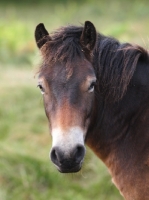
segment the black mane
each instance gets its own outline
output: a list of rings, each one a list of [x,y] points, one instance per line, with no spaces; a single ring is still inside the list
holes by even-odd
[[[117,40],[113,38],[107,37],[102,37],[99,34],[96,48],[94,52],[94,62],[93,64],[97,72],[97,76],[99,81],[99,87],[100,91],[104,96],[105,98],[109,100],[116,101],[122,98],[126,91],[132,77],[136,69],[137,64],[140,58],[141,59],[148,60],[149,58],[148,54],[146,50],[139,46],[135,46],[128,43],[124,43],[122,44]]]
[[[66,64],[71,65],[71,63],[75,61],[79,58],[85,57],[84,56],[81,46],[80,45],[80,39],[83,28],[83,27],[68,26],[66,27],[62,27],[50,35],[52,40],[46,43],[44,52],[47,60],[47,62],[54,63],[58,61]]]
[[[92,58],[91,62],[92,62],[96,72],[99,85],[99,92],[103,95],[105,99],[115,101],[117,101],[121,99],[125,93],[132,77],[136,69],[137,64],[140,59],[149,60],[148,52],[140,46],[136,46],[126,43],[121,44],[118,40],[110,37],[106,37],[98,33],[96,45],[92,53]],[[55,32],[51,34],[52,41],[48,41],[43,47],[43,54],[45,58],[43,66],[49,66],[50,63],[61,62],[65,63],[66,67],[71,67],[71,62],[76,62],[80,59],[84,59],[85,57],[84,53],[80,44],[80,40],[81,34],[83,30],[83,27],[71,26],[62,27]]]

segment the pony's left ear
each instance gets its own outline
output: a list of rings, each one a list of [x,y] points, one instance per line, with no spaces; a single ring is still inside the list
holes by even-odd
[[[35,30],[35,37],[36,43],[39,49],[43,46],[46,42],[51,40],[51,37],[50,37],[48,32],[45,28],[45,27],[43,23],[39,23],[41,24],[38,24]]]
[[[90,51],[94,49],[96,42],[97,35],[95,27],[90,21],[85,21],[84,29],[83,30],[81,36],[80,41],[84,49],[85,48],[86,48]]]

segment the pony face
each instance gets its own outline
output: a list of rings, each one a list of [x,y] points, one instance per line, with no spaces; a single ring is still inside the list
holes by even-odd
[[[38,84],[42,93],[44,102],[45,111],[49,121],[51,131],[52,139],[52,149],[50,155],[51,159],[61,172],[71,172],[78,171],[81,167],[82,162],[85,154],[85,150],[84,143],[85,138],[92,111],[92,106],[94,99],[94,89],[96,81],[96,77],[92,65],[86,60],[77,64],[72,64],[74,69],[70,76],[69,72],[67,72],[66,67],[60,64],[56,64],[50,67],[50,71],[47,67],[47,72],[43,74],[40,74]]]
[[[46,114],[49,121],[50,129],[52,137],[52,148],[50,153],[50,157],[52,161],[56,166],[60,172],[66,173],[71,172],[76,172],[80,170],[82,165],[83,160],[85,155],[85,148],[84,143],[92,112],[94,97],[94,93],[96,82],[96,77],[93,66],[89,60],[91,49],[91,42],[96,42],[91,40],[86,49],[84,45],[85,41],[85,37],[81,35],[80,40],[71,41],[68,47],[67,42],[67,38],[61,43],[57,47],[57,37],[55,40],[55,44],[53,45],[54,42],[50,36],[45,35],[43,43],[41,39],[37,44],[41,50],[43,55],[44,61],[40,71],[39,76],[38,85],[40,89],[43,96],[44,105]],[[62,52],[52,54],[51,51],[56,49],[57,52],[61,47]],[[72,50],[70,46],[75,44],[77,42],[77,48]],[[43,32],[47,35],[47,31]],[[63,44],[65,40],[66,40],[66,44]],[[43,45],[44,41],[48,41]],[[57,57],[58,53],[60,55]],[[43,37],[43,33],[41,34]],[[84,43],[80,43],[83,41]]]

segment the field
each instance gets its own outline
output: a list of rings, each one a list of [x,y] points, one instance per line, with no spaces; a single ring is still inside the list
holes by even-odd
[[[60,174],[55,168],[49,159],[49,152],[51,145],[51,139],[46,118],[43,107],[42,98],[37,87],[37,73],[41,58],[34,40],[34,31],[37,24],[43,22],[50,33],[58,27],[70,24],[74,24],[79,25],[86,20],[92,21],[95,25],[98,31],[106,35],[110,35],[117,38],[122,42],[129,42],[136,43],[143,46],[148,49],[149,45],[149,40],[148,36],[149,30],[148,22],[149,16],[149,2],[144,0],[120,1],[116,0],[112,1],[97,1],[93,0],[75,1],[60,0],[56,1],[32,1],[27,0],[23,4],[16,1],[0,1],[0,200],[88,200],[92,199],[109,200],[122,200],[122,198],[112,182],[108,171],[102,162],[88,149],[83,168],[78,174]]]

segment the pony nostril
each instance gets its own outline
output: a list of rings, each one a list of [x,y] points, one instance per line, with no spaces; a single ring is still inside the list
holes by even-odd
[[[82,145],[78,145],[75,150],[74,153],[74,157],[77,163],[78,161],[78,163],[81,162],[83,160],[85,153],[85,147]]]
[[[55,162],[53,161],[57,160],[56,150],[53,148],[51,151],[51,152],[50,156],[52,161]]]
[[[51,151],[51,152],[50,156],[53,163],[57,165],[60,161],[60,157],[59,152],[57,148],[53,148]]]

